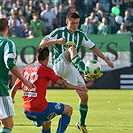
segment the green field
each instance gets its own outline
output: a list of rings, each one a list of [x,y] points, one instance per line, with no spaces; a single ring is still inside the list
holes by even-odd
[[[133,108],[133,91],[129,90],[89,90],[88,95],[89,93],[89,112],[86,121],[87,128],[89,132],[90,133],[133,133],[133,126],[132,128],[133,122],[132,116]],[[75,124],[78,120],[78,109],[77,111],[78,98],[73,90],[48,90],[47,97],[48,101],[56,101],[66,103],[66,104],[70,104],[73,108],[74,109],[70,125],[67,129],[66,133],[80,133],[78,129],[75,128]],[[25,118],[23,112],[22,108],[21,91],[19,90],[16,96],[15,101],[15,111],[16,115],[14,118],[14,127],[12,133],[38,133],[40,132],[40,128],[34,127],[32,122]],[[56,130],[59,117],[57,117],[52,120],[52,133],[56,133]]]

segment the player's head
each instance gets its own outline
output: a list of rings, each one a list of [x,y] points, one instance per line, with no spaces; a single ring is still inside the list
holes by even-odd
[[[47,59],[48,61],[49,57],[49,51],[48,47],[42,47],[42,46],[38,48],[37,51],[37,56],[36,57],[38,61],[43,61]]]
[[[80,17],[78,13],[76,12],[71,12],[67,15],[66,19],[67,29],[71,32],[75,32],[78,28],[80,20]]]
[[[9,28],[8,21],[6,18],[0,18],[0,34],[3,34],[1,35],[6,36],[8,32]]]

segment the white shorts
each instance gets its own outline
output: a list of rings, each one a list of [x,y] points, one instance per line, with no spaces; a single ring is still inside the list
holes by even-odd
[[[85,83],[78,70],[77,69],[72,63],[68,62],[64,56],[63,52],[58,58],[55,63],[54,62],[53,68],[56,74],[57,74],[68,81],[70,83],[73,85],[77,86],[80,85],[85,85]]]
[[[0,120],[7,118],[11,116],[14,116],[15,115],[14,111],[14,107],[12,102],[12,98],[9,96],[0,96]]]

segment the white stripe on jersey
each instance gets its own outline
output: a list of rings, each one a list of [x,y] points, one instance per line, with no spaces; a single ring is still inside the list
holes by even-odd
[[[14,53],[9,53],[9,45],[8,41],[5,45],[4,50],[4,61],[6,65],[6,66],[9,70],[9,68],[7,64],[8,59],[11,58],[15,60],[16,56],[16,48],[14,42],[12,42],[13,50],[12,52]]]

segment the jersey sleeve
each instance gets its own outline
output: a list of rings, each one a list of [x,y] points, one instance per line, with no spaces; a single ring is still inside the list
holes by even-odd
[[[6,45],[5,43],[4,52],[4,60],[5,64],[8,69],[12,69],[16,64],[16,48],[14,42],[10,41],[7,41]]]
[[[93,49],[91,48],[95,47],[95,43],[93,42],[84,34],[83,39],[83,43],[82,41],[83,46],[88,47],[89,49]]]
[[[51,38],[50,35],[48,35],[44,37],[43,40],[47,41],[52,40],[53,40],[52,36]]]
[[[49,35],[49,37],[54,38],[52,39],[57,39],[58,38],[59,30],[60,32],[59,28],[56,28],[56,29],[52,31]]]
[[[61,79],[61,77],[55,73],[53,69],[49,68],[48,76],[50,80],[54,83],[57,83],[55,82],[59,79]]]

